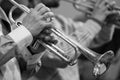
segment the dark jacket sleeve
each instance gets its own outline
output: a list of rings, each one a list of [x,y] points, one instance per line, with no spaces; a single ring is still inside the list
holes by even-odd
[[[12,58],[16,56],[14,55],[18,53],[17,43],[16,45],[15,42],[8,36],[2,36],[4,35],[0,36],[0,66],[4,65],[4,64]]]

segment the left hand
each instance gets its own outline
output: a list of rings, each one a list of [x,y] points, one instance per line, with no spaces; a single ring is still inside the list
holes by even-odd
[[[46,29],[44,29],[38,36],[33,39],[35,39],[32,45],[29,46],[31,53],[35,54],[45,51],[46,48],[40,43],[39,44],[39,40],[40,40],[45,43],[49,45],[52,44],[56,44],[57,42],[58,41],[54,38],[55,37],[51,35],[52,33],[48,28]],[[34,46],[35,44],[38,39],[37,47],[35,49]]]
[[[29,10],[31,11],[23,18],[22,22],[23,26],[24,26],[29,30],[33,37],[37,36],[37,34],[38,36],[40,32],[45,28],[49,26],[51,26],[52,28],[53,24],[52,22],[48,22],[47,19],[52,18],[54,17],[54,13],[52,12],[51,12],[50,8],[47,7],[43,4],[41,3],[37,5],[36,6],[33,10],[33,8]]]

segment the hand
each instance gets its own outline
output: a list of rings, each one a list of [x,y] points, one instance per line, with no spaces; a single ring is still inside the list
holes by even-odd
[[[101,22],[103,22],[105,20],[106,16],[114,12],[111,12],[113,11],[108,10],[108,6],[111,5],[115,5],[115,1],[113,0],[108,0],[110,1],[106,0],[99,0],[95,1],[91,0],[81,1],[77,0],[75,1],[79,3],[80,2],[84,3],[83,4],[79,6],[74,6],[77,8],[84,14],[85,14],[85,16],[89,18],[93,18]]]
[[[54,15],[49,8],[44,5],[41,3],[39,4],[35,7],[35,8],[30,10],[30,14],[29,12],[25,18],[24,18],[22,22],[25,27],[30,31],[33,36],[37,36],[45,27],[52,26],[52,22],[48,22],[47,20],[48,18],[52,18]]]
[[[32,54],[37,54],[42,52],[45,51],[46,48],[40,43],[39,44],[39,40],[40,40],[45,43],[49,45],[53,44],[57,44],[58,41],[56,40],[54,36],[50,35],[53,33],[49,30],[51,29],[45,28],[38,36],[34,38],[34,42],[29,46],[29,50],[30,50]],[[37,43],[36,45],[36,41],[38,41]],[[35,45],[37,46],[34,46]]]
[[[112,4],[110,5],[115,4],[114,1],[114,0],[109,1],[107,0],[99,0],[96,4],[92,14],[91,17],[96,19],[102,22],[104,21],[109,14],[113,13],[113,11],[110,11],[108,8],[109,4]]]
[[[113,25],[113,24],[119,27],[120,25],[120,13],[118,12],[111,14],[107,16],[105,20],[106,24],[110,24]]]

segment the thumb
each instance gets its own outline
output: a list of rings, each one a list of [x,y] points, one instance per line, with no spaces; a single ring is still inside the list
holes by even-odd
[[[46,30],[46,28],[51,29],[49,28],[54,28],[55,26],[54,22],[46,22],[48,23],[44,22],[43,25],[45,28]]]

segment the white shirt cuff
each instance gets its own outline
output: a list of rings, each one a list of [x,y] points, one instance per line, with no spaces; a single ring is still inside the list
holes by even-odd
[[[30,45],[33,39],[33,37],[31,33],[28,31],[30,30],[28,30],[22,25],[20,25],[20,26],[8,34],[14,41],[18,46],[21,50],[23,47],[26,47]]]
[[[101,30],[101,26],[99,24],[92,20],[87,20],[86,24],[83,25],[87,27],[83,27],[87,29],[85,30],[87,30],[94,36],[100,32]]]

